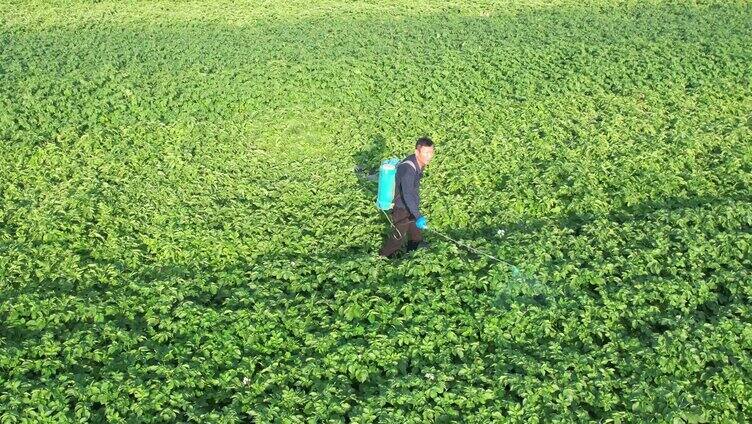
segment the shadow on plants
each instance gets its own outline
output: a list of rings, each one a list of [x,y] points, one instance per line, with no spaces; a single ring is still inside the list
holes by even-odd
[[[680,213],[684,211],[712,206],[742,202],[747,203],[752,202],[752,196],[742,191],[722,196],[703,196],[688,198],[669,197],[661,200],[646,202],[612,211],[603,215],[574,213],[556,217],[528,220],[523,220],[494,227],[489,226],[471,229],[449,229],[441,231],[453,238],[465,241],[472,245],[474,241],[484,243],[505,243],[514,242],[515,236],[531,236],[535,238],[545,238],[548,231],[555,228],[571,230],[573,236],[580,236],[587,226],[598,220],[606,220],[620,225],[627,223],[650,219],[652,215],[664,212]],[[533,278],[523,275],[522,278],[513,278],[518,284],[500,297],[499,302],[504,305],[514,298],[514,302],[527,301],[542,305],[547,304],[546,288]],[[543,264],[540,272],[554,272],[555,259]],[[520,266],[518,258],[509,257],[501,259]],[[480,259],[480,256],[466,250],[463,254]],[[497,236],[499,230],[504,230],[504,236],[501,240]],[[592,292],[591,297],[599,298],[600,294]]]
[[[737,191],[724,196],[702,196],[687,198],[671,197],[660,200],[645,202],[615,210],[606,214],[573,213],[547,218],[539,218],[531,220],[521,220],[516,222],[502,224],[497,227],[486,226],[473,229],[448,229],[442,231],[452,237],[469,240],[478,239],[493,240],[499,230],[503,230],[506,238],[518,234],[533,234],[548,228],[558,227],[572,230],[575,236],[580,235],[584,227],[597,220],[605,220],[620,224],[649,219],[650,215],[661,212],[678,212],[710,206],[728,204],[740,202],[747,203],[752,202],[752,194]]]
[[[353,160],[355,164],[355,171],[360,178],[364,178],[370,181],[376,181],[375,175],[377,175],[381,160],[385,159],[390,154],[387,151],[386,138],[381,134],[371,135],[369,143],[361,150],[352,155]],[[374,190],[374,195],[376,194]]]

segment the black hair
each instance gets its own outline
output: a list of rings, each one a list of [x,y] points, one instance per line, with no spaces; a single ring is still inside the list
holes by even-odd
[[[426,137],[422,137],[417,140],[415,147],[417,149],[422,146],[431,147],[435,144],[433,142],[430,138]]]

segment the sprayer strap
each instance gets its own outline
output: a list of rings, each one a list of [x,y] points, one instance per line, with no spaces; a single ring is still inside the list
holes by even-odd
[[[413,169],[413,170],[417,171],[415,164],[411,161],[406,159],[400,163],[400,165],[404,163],[409,163]]]

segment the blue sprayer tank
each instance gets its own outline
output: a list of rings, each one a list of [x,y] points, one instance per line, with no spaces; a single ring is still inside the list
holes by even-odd
[[[378,191],[376,204],[378,209],[386,211],[393,208],[393,204],[395,192],[395,185],[397,166],[399,163],[399,159],[395,158],[390,158],[382,161],[379,169],[378,178]]]

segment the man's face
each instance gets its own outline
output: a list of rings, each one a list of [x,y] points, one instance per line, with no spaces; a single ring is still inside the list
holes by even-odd
[[[430,161],[434,155],[434,146],[421,146],[416,149],[416,156],[420,162],[426,166]]]

